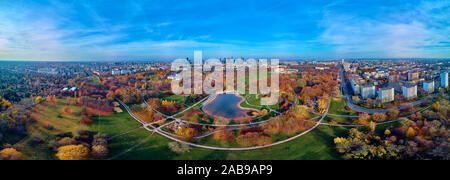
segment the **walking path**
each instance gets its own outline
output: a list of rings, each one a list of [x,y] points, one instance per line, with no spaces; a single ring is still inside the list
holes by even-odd
[[[167,138],[180,143],[196,147],[214,150],[240,151],[252,150],[270,147],[288,142],[298,138],[308,133],[318,127],[326,116],[328,112],[331,103],[331,97],[330,99],[330,103],[329,101],[328,106],[325,112],[321,117],[321,118],[314,126],[307,130],[297,135],[287,139],[270,144],[261,146],[257,146],[244,148],[226,148],[209,146],[196,144],[177,139],[167,134],[160,129],[155,127],[151,124],[147,124],[145,123],[134,115],[130,109],[126,104],[119,100],[118,100],[125,108],[130,115],[132,117],[139,122],[142,123],[145,129],[151,132],[155,132]],[[140,142],[137,146],[141,144]],[[127,150],[126,152],[122,152],[124,153],[128,152]],[[152,129],[148,128],[151,127]]]

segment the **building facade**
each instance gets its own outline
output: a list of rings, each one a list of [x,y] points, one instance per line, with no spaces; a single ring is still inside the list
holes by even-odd
[[[353,91],[355,95],[359,95],[360,93],[360,87],[358,83],[354,80],[351,80],[351,86]]]
[[[408,86],[403,86],[402,89],[403,94],[404,98],[408,100],[413,98],[417,97],[417,85],[410,85]]]
[[[448,76],[448,72],[443,72],[443,74],[442,72],[440,76],[441,80],[441,87],[446,88],[447,88],[449,83]]]
[[[390,102],[394,101],[394,98],[395,92],[393,87],[388,87],[390,88],[380,88],[379,91],[379,97],[382,103]]]
[[[375,97],[376,94],[375,87],[374,85],[364,85],[366,86],[362,86],[361,89],[361,95],[363,99],[371,98]]]
[[[435,89],[435,85],[434,81],[427,81],[429,82],[424,82],[423,85],[423,90],[427,93],[433,93]]]

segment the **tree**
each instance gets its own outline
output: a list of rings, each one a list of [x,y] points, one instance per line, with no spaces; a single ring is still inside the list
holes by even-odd
[[[372,115],[372,119],[377,122],[382,122],[386,120],[386,115],[383,113],[376,113]]]
[[[356,129],[352,128],[349,133],[349,136],[345,138],[341,137],[334,138],[334,143],[336,144],[336,148],[338,152],[343,154],[344,158],[349,159],[397,159],[401,158],[399,155],[402,149],[398,146],[387,140],[383,140],[378,136],[374,135],[374,133],[366,133],[360,132]]]
[[[435,111],[438,111],[440,106],[440,104],[441,103],[437,102],[433,104],[432,107]]]
[[[397,119],[398,116],[400,112],[398,111],[400,110],[394,109],[390,109],[388,113],[390,119],[393,120]]]
[[[106,157],[109,152],[108,148],[106,146],[102,145],[94,145],[92,148],[92,155],[95,157],[99,158]]]
[[[371,132],[375,132],[376,127],[376,123],[372,121],[370,121],[369,126]]]
[[[371,118],[369,114],[365,113],[364,113],[360,115],[358,119],[358,124],[359,124],[363,125],[368,124],[368,123],[370,119]]]
[[[359,104],[361,101],[361,99],[357,96],[352,96],[352,102],[356,104]]]
[[[411,127],[409,127],[406,132],[406,137],[411,138],[415,136],[415,130]]]
[[[168,145],[170,149],[174,152],[181,154],[182,154],[189,151],[190,149],[190,147],[188,145],[176,142],[170,142]]]
[[[42,102],[43,98],[41,96],[37,96],[35,99],[36,104],[38,104]]]
[[[0,151],[0,160],[19,160],[21,159],[22,153],[18,152],[16,149],[12,148],[6,148]]]
[[[327,100],[323,98],[319,99],[317,103],[318,107],[320,113],[324,113],[324,112],[328,105]]]
[[[82,145],[66,145],[68,146],[63,146],[58,148],[58,151],[56,155],[60,160],[84,160],[88,159],[89,155],[89,149],[86,147]]]
[[[368,107],[372,107],[373,105],[373,100],[370,98],[369,97],[366,101],[366,106]]]
[[[6,99],[3,99],[2,97],[1,106],[2,109],[7,109],[8,108],[12,105],[11,102]]]
[[[391,133],[392,132],[388,129],[387,129],[384,131],[384,135],[389,136]]]
[[[268,114],[268,110],[267,109],[263,109],[261,112],[261,116],[264,116]]]

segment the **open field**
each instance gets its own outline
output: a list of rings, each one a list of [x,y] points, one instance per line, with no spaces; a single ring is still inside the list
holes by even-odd
[[[292,141],[276,146],[268,148],[249,151],[216,151],[192,147],[189,152],[182,154],[175,153],[170,150],[167,145],[171,141],[157,134],[152,135],[144,144],[117,158],[118,159],[159,159],[163,160],[167,159],[180,160],[196,160],[200,159],[215,160],[269,160],[274,159],[279,160],[308,159],[341,159],[340,155],[335,151],[334,147],[333,138],[339,136],[343,136],[347,133],[347,128],[337,127],[320,126],[312,132]],[[148,133],[135,132],[124,137],[129,141],[136,143],[148,136]]]
[[[122,113],[114,113],[108,116],[94,116],[92,125],[85,125],[78,123],[81,119],[80,114],[81,109],[79,106],[69,105],[65,104],[64,100],[59,100],[56,102],[48,105],[46,104],[40,104],[35,107],[37,111],[32,114],[36,117],[36,123],[29,123],[27,130],[30,135],[25,137],[13,146],[17,148],[23,153],[24,159],[55,159],[54,153],[49,148],[49,142],[56,139],[57,135],[69,133],[75,136],[82,130],[87,130],[94,134],[100,132],[111,136],[132,130],[137,128],[141,125],[133,119],[126,111]],[[33,144],[32,140],[34,135],[42,138],[43,142],[39,144]],[[72,113],[64,113],[63,109]]]
[[[345,107],[347,104],[345,98],[342,97],[342,98],[333,97],[331,102],[330,107],[328,112],[331,114],[345,115],[356,116],[358,115],[357,111],[353,110],[347,111],[345,108]]]

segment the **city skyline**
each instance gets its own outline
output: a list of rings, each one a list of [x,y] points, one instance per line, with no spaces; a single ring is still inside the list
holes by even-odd
[[[215,1],[193,1],[189,2],[169,1],[146,2],[142,1],[122,1],[118,3],[79,1],[65,4],[55,1],[16,1],[12,2],[0,2],[0,59],[5,60],[139,60],[161,59],[170,60],[183,57],[192,57],[194,50],[203,50],[205,57],[271,57],[283,59],[326,58],[450,58],[450,36],[448,11],[450,6],[449,1],[392,1],[388,2],[374,1],[296,2],[292,1],[270,2],[247,1],[240,4]]]

